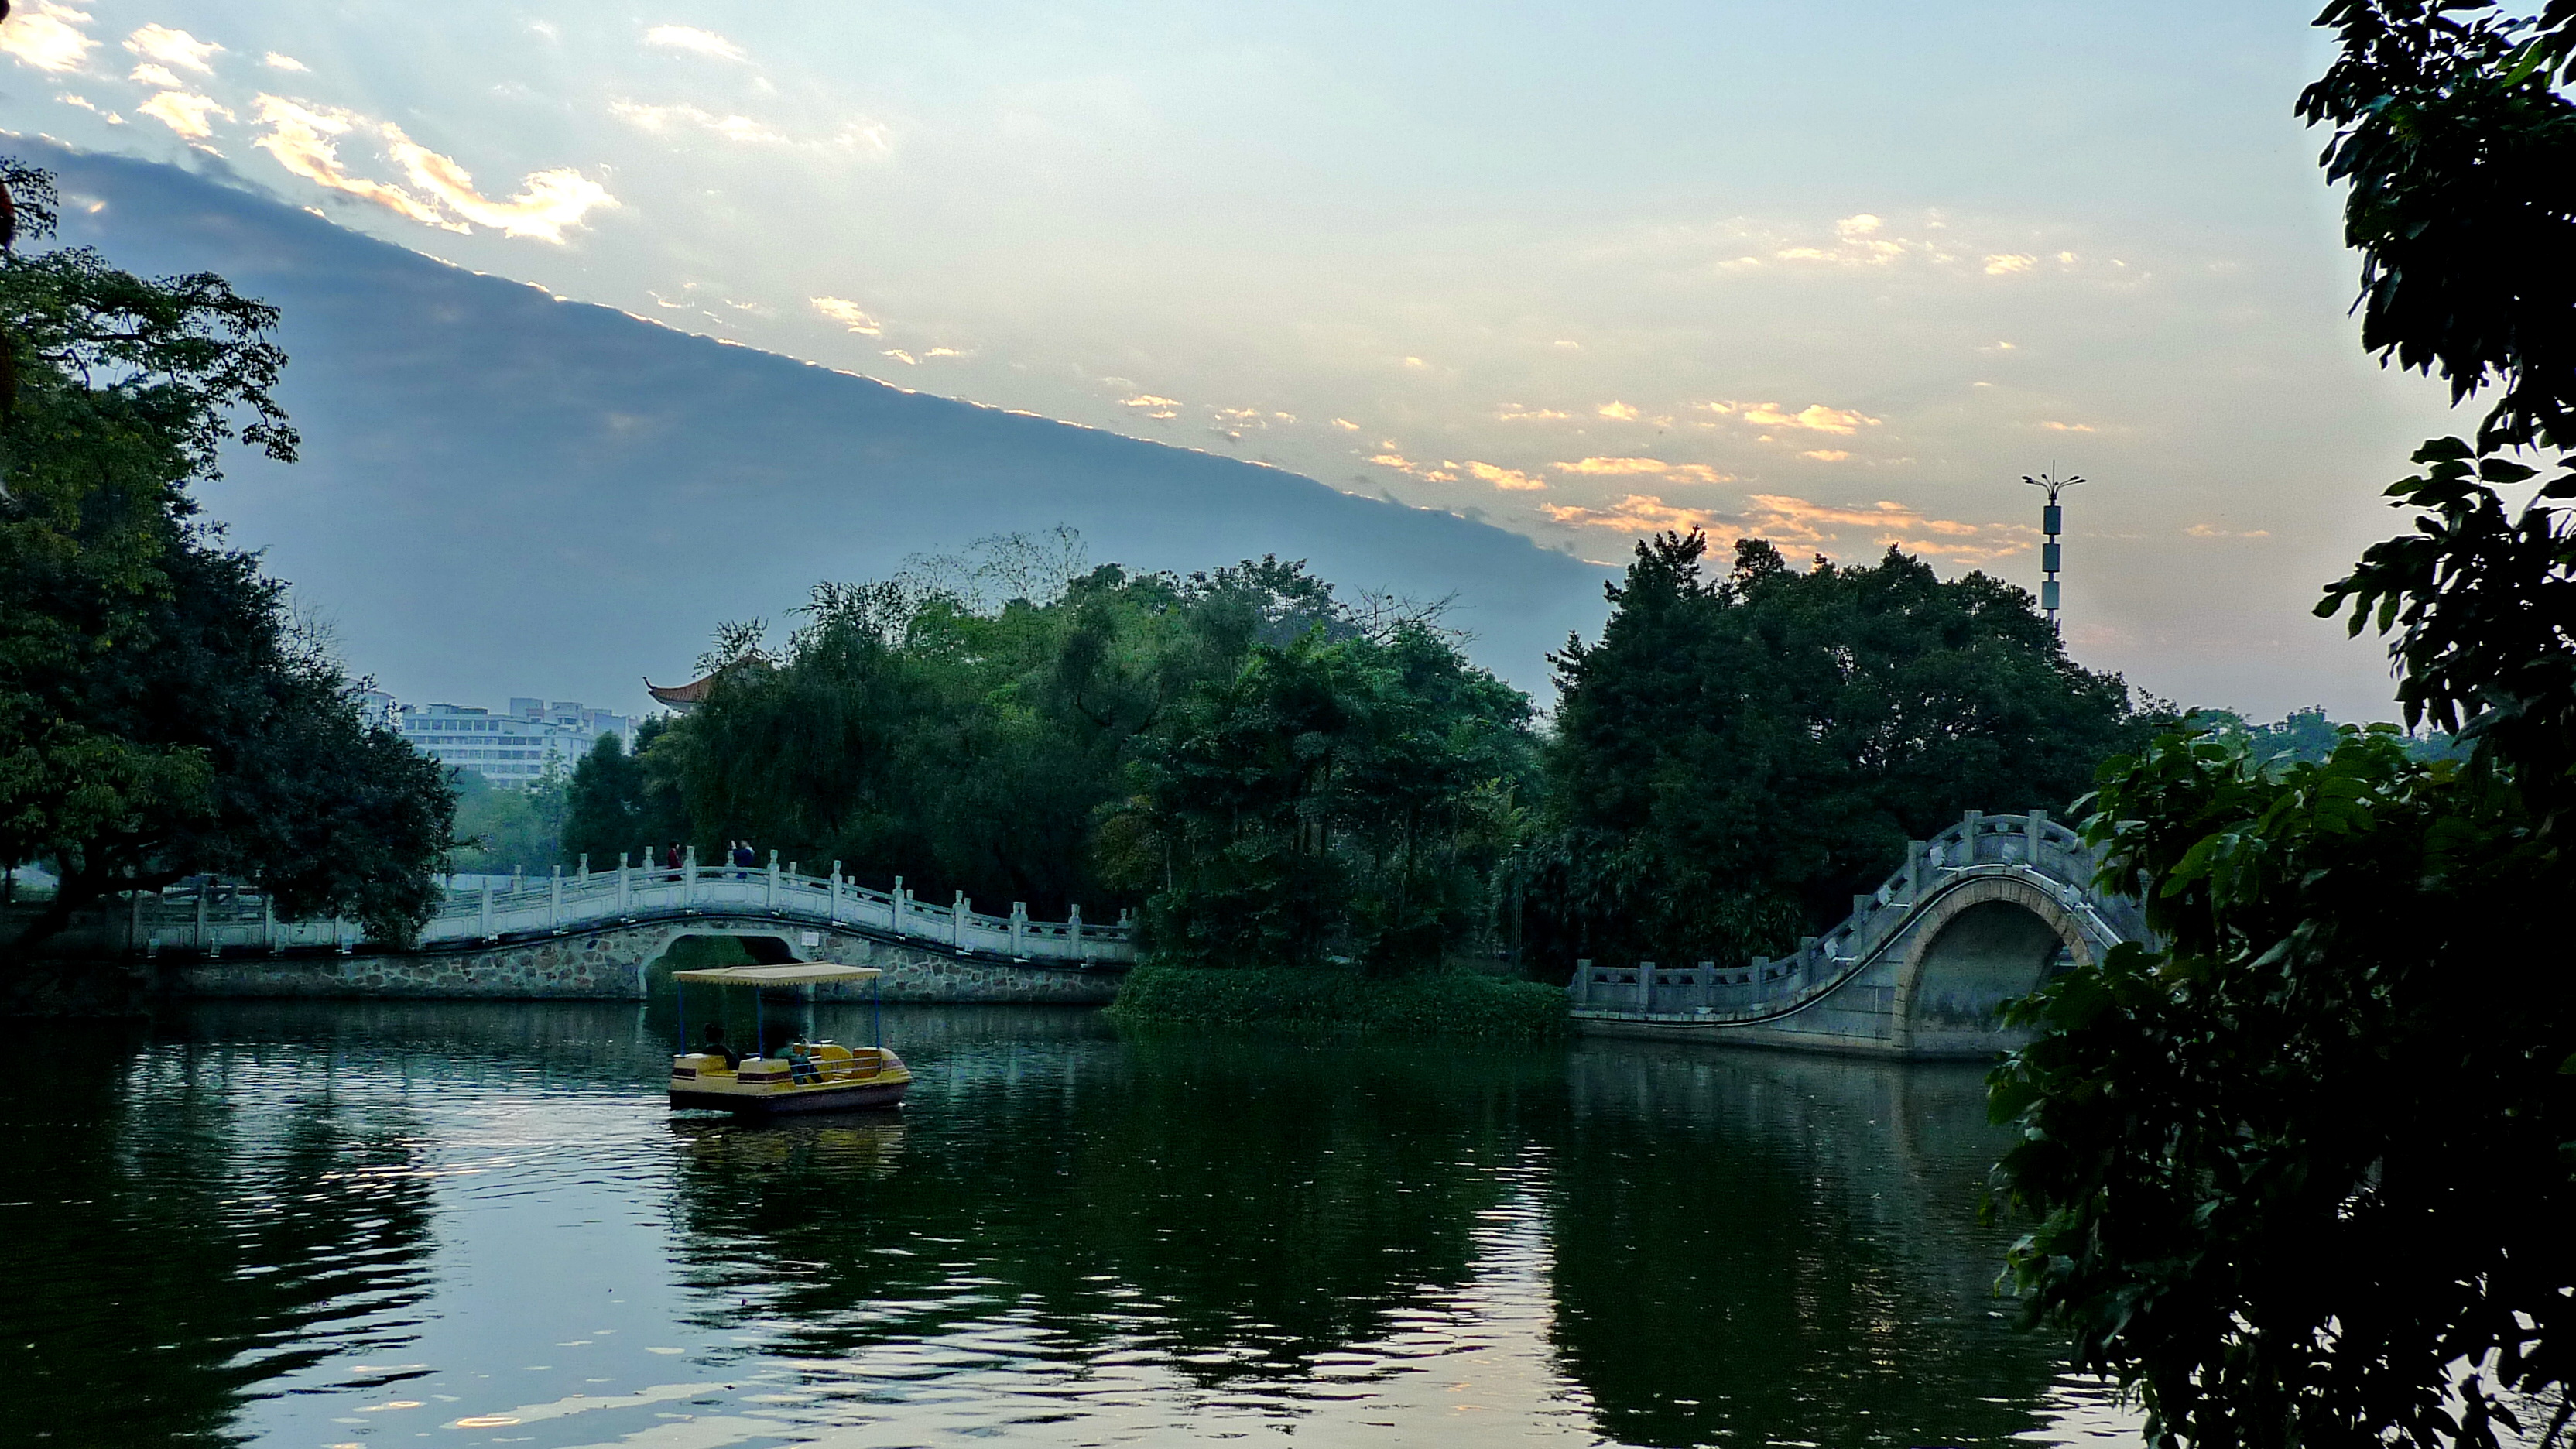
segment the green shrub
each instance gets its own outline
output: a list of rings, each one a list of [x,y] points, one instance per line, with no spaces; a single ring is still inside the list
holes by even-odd
[[[1369,979],[1353,972],[1285,968],[1237,969],[1149,965],[1129,972],[1110,1011],[1119,1019],[1138,1022],[1237,1026],[1256,1025],[1537,1039],[1562,1035],[1568,1020],[1567,998],[1561,988],[1461,971],[1433,972],[1389,979]]]

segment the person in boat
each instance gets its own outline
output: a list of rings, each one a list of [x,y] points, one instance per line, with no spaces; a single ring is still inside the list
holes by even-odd
[[[706,1025],[703,1038],[704,1044],[702,1050],[709,1055],[722,1056],[729,1071],[739,1065],[739,1057],[727,1041],[722,1023],[711,1022]]]
[[[812,1047],[800,1038],[787,1043],[785,1053],[790,1065],[791,1080],[798,1083],[819,1081],[822,1077],[820,1062]]]
[[[787,1057],[790,1045],[799,1039],[794,1025],[773,1022],[768,1027],[760,1046],[760,1056],[771,1059],[782,1059]]]

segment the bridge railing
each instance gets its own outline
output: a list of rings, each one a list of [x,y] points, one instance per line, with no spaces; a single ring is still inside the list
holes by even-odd
[[[1077,905],[1067,921],[1034,921],[1020,902],[1004,917],[976,911],[961,892],[946,906],[917,899],[900,882],[892,893],[859,886],[834,866],[829,876],[806,875],[773,860],[765,867],[700,866],[690,861],[678,869],[633,866],[520,879],[511,889],[491,885],[449,894],[419,932],[421,947],[442,947],[537,937],[631,921],[716,914],[748,915],[891,935],[980,956],[1063,965],[1123,964],[1133,960],[1132,928],[1124,911],[1115,923],[1085,923]],[[228,951],[356,950],[369,940],[355,922],[279,920],[266,894],[253,887],[220,884],[133,897],[120,924],[131,948],[148,952],[165,949],[218,955]]]
[[[1968,811],[1958,824],[1909,847],[1907,861],[1870,894],[1854,896],[1852,912],[1821,936],[1806,938],[1790,956],[1776,960],[1758,956],[1743,964],[1641,962],[1619,965],[1579,962],[1569,989],[1575,1009],[1630,1014],[1708,1014],[1722,1017],[1757,1016],[1790,1007],[1842,980],[1905,927],[1917,907],[1962,871],[2018,867],[2044,878],[2063,904],[2103,939],[2145,940],[2148,932],[2136,901],[2099,893],[2094,886],[2099,861],[2078,833],[2039,810],[2022,814],[1991,815]]]

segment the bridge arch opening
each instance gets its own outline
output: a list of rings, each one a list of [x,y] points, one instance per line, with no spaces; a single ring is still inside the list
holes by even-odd
[[[1938,924],[1913,954],[1903,1008],[1908,1042],[1914,1055],[1984,1057],[2022,1044],[2028,1034],[2004,1028],[1999,1017],[2005,1004],[2029,993],[2047,977],[2073,961],[2080,943],[2066,932],[2057,912],[2039,910],[2023,900],[1990,898],[1966,903]]]
[[[669,939],[660,953],[644,961],[639,972],[648,1029],[667,1035],[678,1030],[673,972],[734,966],[786,964],[801,959],[786,936],[766,933],[712,930],[683,932]],[[754,1040],[754,1015],[747,992],[692,991],[690,1007],[692,1046],[705,1021],[719,1021],[739,1048]]]

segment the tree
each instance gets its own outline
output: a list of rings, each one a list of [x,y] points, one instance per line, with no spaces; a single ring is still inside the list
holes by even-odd
[[[1562,698],[1550,753],[1547,825],[1522,862],[1533,925],[1549,954],[1689,960],[1776,952],[1848,911],[1850,893],[1875,883],[1906,849],[1974,808],[2063,807],[2081,793],[2098,761],[2139,737],[2141,726],[2122,680],[2076,667],[2025,592],[1978,572],[1948,583],[1894,548],[1876,564],[1792,570],[1768,542],[1739,541],[1731,573],[1716,580],[1704,575],[1705,537],[1695,532],[1642,541],[1597,644],[1573,640],[1554,658]]]
[[[635,751],[629,753],[618,735],[603,733],[574,768],[566,789],[560,846],[561,863],[575,866],[586,856],[594,869],[602,869],[641,850],[649,852],[687,834],[685,819],[676,819],[668,801],[654,791],[643,757],[669,727],[666,720],[652,718],[638,728]]]
[[[540,777],[523,785],[494,785],[472,770],[454,769],[449,774],[457,793],[455,844],[447,861],[449,869],[466,872],[548,874],[557,864],[566,864],[564,842],[571,778],[551,759]]]
[[[0,764],[0,860],[50,860],[63,881],[50,908],[7,949],[18,960],[103,896],[211,871],[261,881],[286,915],[351,915],[389,938],[407,935],[432,905],[429,877],[445,844],[451,801],[436,768],[391,732],[363,722],[352,685],[314,632],[296,626],[281,586],[196,517],[188,483],[216,476],[217,448],[232,438],[291,461],[296,438],[270,396],[285,356],[267,339],[277,314],[206,274],[153,281],[116,270],[93,252],[69,249],[0,258],[0,402]],[[53,221],[50,177],[0,161],[22,235],[45,236]]]
[[[1460,657],[1453,644],[1409,622],[1380,639],[1358,636],[1328,642],[1321,625],[1284,645],[1256,643],[1232,678],[1202,684],[1157,723],[1130,768],[1137,791],[1118,819],[1127,879],[1155,889],[1146,902],[1147,947],[1161,960],[1188,964],[1312,966],[1335,956],[1382,974],[1435,964],[1446,948],[1471,938],[1488,914],[1486,885],[1511,837],[1511,801],[1530,764],[1527,699]]]
[[[2566,834],[2576,782],[2576,473],[2562,468],[2515,511],[2498,490],[2541,476],[2514,453],[2576,442],[2576,292],[2563,259],[2576,245],[2565,180],[2576,173],[2576,108],[2563,93],[2576,49],[2576,2],[2552,0],[2537,18],[2480,1],[2337,0],[2319,20],[2337,30],[2342,54],[2299,103],[2310,122],[2335,125],[2328,176],[2347,185],[2346,238],[2363,252],[2363,343],[2386,359],[2445,377],[2457,401],[2495,393],[2475,440],[2434,439],[2389,496],[2419,513],[2412,534],[2374,546],[2317,609],[2389,635],[2406,722],[2457,731],[2466,760],[2410,749],[2392,726],[2346,731],[2324,760],[2254,759],[2243,741],[2179,732],[2106,766],[2088,833],[2106,852],[2104,884],[2139,890],[2162,941],[2058,978],[2012,1012],[2042,1033],[1992,1076],[1992,1109],[2023,1135],[1994,1173],[1998,1198],[2038,1220],[2011,1258],[2030,1316],[2070,1332],[2079,1362],[2139,1392],[2157,1445],[2489,1445],[2536,1405],[2553,1440],[2569,1425],[2576,1258],[2576,985],[2565,970],[2559,904],[2576,897]]]

